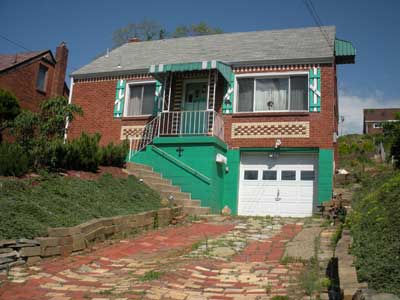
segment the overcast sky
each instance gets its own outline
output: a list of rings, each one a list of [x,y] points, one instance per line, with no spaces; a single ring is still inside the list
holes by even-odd
[[[70,51],[68,73],[88,63],[97,55],[112,45],[112,31],[133,22],[139,22],[145,18],[155,20],[165,26],[168,31],[172,31],[178,25],[195,23],[205,21],[211,25],[220,27],[226,32],[248,31],[300,27],[315,26],[315,22],[307,10],[303,0],[278,0],[244,1],[221,0],[181,1],[169,0],[157,1],[153,0],[141,1],[108,1],[76,0],[62,1],[38,0],[32,1],[0,0],[0,34],[31,50],[54,49],[62,41],[66,41]],[[338,72],[340,103],[340,114],[345,117],[343,133],[362,132],[362,109],[377,107],[400,107],[400,86],[395,73],[400,67],[399,55],[400,51],[400,1],[396,0],[369,1],[361,0],[312,0],[324,25],[337,25],[337,37],[352,41],[357,50],[356,65],[339,65]],[[6,54],[25,51],[0,37],[0,53]]]

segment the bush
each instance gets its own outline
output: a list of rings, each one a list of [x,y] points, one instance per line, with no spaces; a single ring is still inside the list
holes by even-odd
[[[23,149],[18,144],[12,144],[4,143],[0,145],[0,175],[5,176],[21,176],[28,172],[29,166],[29,161],[27,156]]]
[[[100,163],[101,155],[99,145],[98,146],[101,136],[97,133],[91,136],[85,133],[82,133],[79,138],[73,140],[68,143],[66,147],[66,157],[64,162],[60,164],[60,157],[58,157],[58,165],[67,169],[82,170],[96,172]]]
[[[20,113],[21,109],[17,99],[11,92],[1,89],[0,90],[0,144],[2,141],[2,133],[4,129],[8,128],[17,115]]]
[[[106,147],[101,148],[101,160],[100,164],[103,166],[108,166],[123,167],[129,150],[129,145],[128,141],[125,140],[124,142],[116,146],[113,142],[109,143]]]
[[[356,195],[353,201],[353,205],[354,211],[349,219],[349,223],[354,240],[352,247],[352,252],[356,258],[355,264],[357,268],[359,279],[367,281],[370,287],[379,291],[393,293],[400,295],[400,254],[399,256],[400,242],[400,174],[398,171],[387,178],[387,175],[380,175],[363,183],[363,188]]]

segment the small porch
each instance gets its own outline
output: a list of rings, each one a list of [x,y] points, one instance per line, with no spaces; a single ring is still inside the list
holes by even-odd
[[[231,67],[221,62],[215,61],[205,61],[192,63],[151,65],[149,72],[156,80],[153,119],[144,126],[141,135],[129,138],[130,146],[129,158],[130,159],[152,142],[155,138],[170,137],[215,137],[224,142],[224,124],[221,112],[231,109],[231,96],[233,89],[233,75]]]

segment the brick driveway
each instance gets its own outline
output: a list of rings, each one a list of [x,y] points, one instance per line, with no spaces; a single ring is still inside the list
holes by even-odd
[[[123,299],[269,299],[275,295],[286,295],[295,284],[295,279],[301,268],[301,264],[282,265],[279,261],[282,257],[285,249],[285,244],[302,230],[303,224],[291,219],[248,218],[228,220],[221,222],[203,222],[175,227],[170,227],[145,233],[129,240],[122,240],[110,245],[101,245],[97,250],[69,257],[47,260],[33,267],[21,267],[12,269],[7,282],[0,286],[0,299],[61,300],[86,299],[100,300]]]

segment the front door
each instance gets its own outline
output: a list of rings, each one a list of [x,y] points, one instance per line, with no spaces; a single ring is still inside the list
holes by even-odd
[[[187,82],[185,85],[185,93],[183,101],[181,126],[181,130],[182,134],[191,134],[189,135],[202,134],[208,132],[208,126],[207,119],[208,121],[207,102],[207,82]]]

